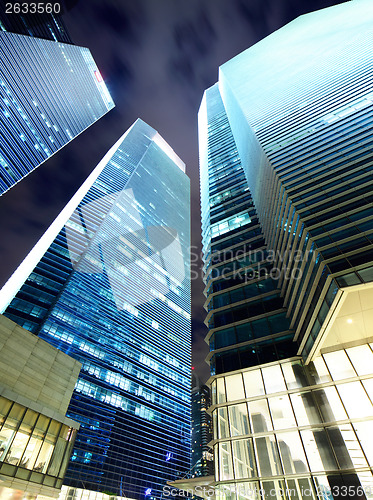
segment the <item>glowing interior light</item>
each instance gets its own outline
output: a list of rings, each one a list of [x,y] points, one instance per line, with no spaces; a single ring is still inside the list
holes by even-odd
[[[347,318],[347,323],[349,324],[353,323],[353,321],[350,317],[348,320]]]

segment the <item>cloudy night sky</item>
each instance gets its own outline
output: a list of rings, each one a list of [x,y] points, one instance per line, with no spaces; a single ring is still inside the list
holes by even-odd
[[[197,121],[197,113],[204,90],[216,82],[220,65],[301,14],[340,3],[332,0],[65,0],[62,4],[66,7],[63,19],[74,44],[90,48],[117,107],[0,198],[0,286],[5,282],[106,152],[139,116],[159,132],[186,164],[192,187],[192,251],[200,253],[200,226]],[[199,279],[192,282],[192,326],[194,343],[193,358],[196,371],[205,381],[210,370],[204,361],[208,348],[203,339],[207,332],[203,322],[203,281]],[[194,264],[194,270],[202,265],[198,262]]]

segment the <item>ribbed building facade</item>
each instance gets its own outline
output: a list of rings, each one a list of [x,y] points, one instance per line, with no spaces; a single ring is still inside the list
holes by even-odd
[[[189,180],[184,172],[184,165],[156,131],[139,119],[111,149],[4,287],[0,295],[3,307],[13,298],[5,309],[5,315],[17,323],[81,362],[82,368],[67,415],[81,423],[65,481],[66,485],[135,499],[160,498],[166,481],[174,479],[190,467],[190,272],[189,267],[190,219]]]
[[[291,352],[296,353],[292,332],[283,299],[277,286],[276,274],[269,253],[225,109],[217,84],[205,92],[199,117],[200,139],[202,226],[206,301],[205,306],[207,312],[206,323],[209,329],[207,337],[210,347],[209,361],[213,375],[278,359]]]
[[[2,139],[0,150],[0,194],[5,192],[115,106],[89,49],[60,42],[0,31],[0,91],[1,101],[0,128]]]
[[[222,498],[273,498],[277,499],[328,498],[373,498],[373,459],[370,433],[373,423],[373,356],[372,345],[373,255],[372,154],[369,146],[373,129],[372,70],[372,17],[369,1],[355,0],[299,18],[220,67],[219,82],[205,92],[199,115],[202,222],[208,340],[210,347],[213,428],[214,432],[215,480],[211,485]]]

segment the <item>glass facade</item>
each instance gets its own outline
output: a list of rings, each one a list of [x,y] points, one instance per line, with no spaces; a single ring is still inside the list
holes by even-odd
[[[307,365],[299,357],[217,377],[212,380],[212,412],[214,427],[215,478],[219,485],[218,490],[224,498],[276,498],[287,499],[318,498],[322,499],[343,498],[373,498],[373,461],[371,433],[373,422],[373,344],[369,344],[323,354]]]
[[[370,29],[372,17],[369,1],[363,0],[343,4],[302,16],[229,61],[220,68],[219,87],[267,244],[273,253],[275,264],[281,274],[278,282],[304,359],[311,359],[314,346],[328,311],[333,287],[346,287],[373,281],[372,153],[369,146],[373,132],[372,107],[373,89],[371,75],[373,66],[372,53],[373,42]]]
[[[218,83],[205,92],[199,113],[202,231],[209,352],[212,377],[215,480],[213,486],[218,499],[274,498],[288,500],[306,498],[334,499],[347,498],[372,498],[373,492],[370,435],[373,414],[371,394],[372,360],[371,338],[373,262],[372,155],[370,147],[373,111],[371,5],[365,0],[344,3],[297,19],[221,66]]]
[[[296,353],[297,344],[293,342],[294,330],[290,329],[290,322],[277,283],[278,278],[272,257],[268,251],[257,214],[217,84],[206,91],[199,114],[201,173],[202,224],[205,292],[207,299],[205,305],[207,312],[206,322],[209,328],[207,339],[210,346],[209,358],[212,375],[275,360]]]
[[[11,290],[16,294],[4,312],[6,316],[81,362],[82,368],[67,415],[81,424],[64,483],[74,487],[138,499],[148,496],[159,498],[166,481],[173,479],[190,468],[190,365],[191,343],[190,320],[190,220],[189,180],[184,172],[184,165],[156,131],[138,119],[100,163],[57,220],[57,228],[53,224],[3,289],[3,298],[9,296]]]
[[[5,192],[75,137],[114,107],[113,101],[95,63],[89,49],[64,43],[0,31],[0,94],[1,100],[0,127],[2,139],[0,150],[0,194]]]
[[[210,388],[205,385],[201,385],[196,377],[196,384],[192,387],[191,404],[192,430],[192,460],[191,477],[205,476],[209,476],[213,474],[213,457],[211,448],[208,445],[212,438],[212,426],[211,417],[207,410],[211,404]]]
[[[76,435],[76,430],[58,421],[30,409],[0,395],[0,475],[11,477],[59,489],[62,484]]]

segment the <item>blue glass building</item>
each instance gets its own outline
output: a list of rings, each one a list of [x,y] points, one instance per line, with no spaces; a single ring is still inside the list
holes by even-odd
[[[372,67],[373,61],[372,11],[369,1],[363,0],[349,2],[301,17],[221,66],[218,83],[205,92],[199,114],[202,222],[206,304],[211,376],[215,474],[210,483],[220,499],[341,499],[344,495],[354,499],[373,498],[373,452],[371,434],[373,419],[373,348],[371,330],[373,315],[373,222],[372,193],[373,165],[370,145],[373,131]]]
[[[67,414],[81,424],[64,484],[75,487],[139,499],[160,498],[166,481],[173,479],[190,467],[190,366],[191,344],[190,317],[190,271],[189,267],[190,221],[189,180],[184,172],[184,165],[156,131],[138,119],[107,154],[0,292],[1,300],[6,316],[80,361],[83,365]]]
[[[113,101],[94,61],[89,49],[60,42],[0,31],[0,96],[1,100],[0,131],[2,139],[0,147],[0,195],[6,191],[55,153],[66,144],[114,107]]]

